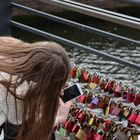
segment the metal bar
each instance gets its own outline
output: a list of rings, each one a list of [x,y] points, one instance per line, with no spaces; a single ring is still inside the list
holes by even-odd
[[[50,19],[54,21],[62,23],[70,26],[84,30],[90,32],[95,33],[104,37],[106,37],[117,40],[123,42],[129,43],[137,46],[140,46],[140,42],[126,37],[118,35],[111,33],[95,28],[82,24],[72,21],[56,16],[50,14],[37,10],[21,5],[16,3],[12,3],[12,6],[22,9],[33,14],[35,14],[42,17]]]
[[[12,1],[13,0],[0,0],[0,36],[5,35],[10,35],[10,26],[9,21],[11,17],[11,5],[10,5]]]
[[[138,18],[126,15],[111,11],[100,8],[99,8],[85,4],[77,2],[70,0],[60,0],[68,3],[74,4],[78,6],[80,6],[94,10],[106,13],[112,15],[117,16],[131,20],[135,21],[140,22],[140,19]]]
[[[66,39],[55,35],[41,30],[25,25],[11,20],[10,22],[12,26],[20,28],[24,30],[29,31],[31,32],[42,36],[64,44],[69,46],[78,48],[87,51],[85,52],[93,53],[101,57],[103,57],[110,60],[111,62],[111,60],[124,65],[127,66],[128,66],[135,69],[140,70],[140,65],[135,63],[126,61],[127,60],[122,60],[122,59],[111,55],[103,52],[101,51],[99,51],[93,48],[88,47],[79,43]]]
[[[90,9],[80,6],[72,4],[67,2],[56,0],[48,0],[50,1],[44,0],[40,0],[42,1],[56,5],[61,7],[64,8],[78,12],[86,15],[98,18],[104,20],[108,21],[122,25],[137,29],[140,29],[140,22],[130,20],[130,19],[125,18],[109,14],[99,11]]]

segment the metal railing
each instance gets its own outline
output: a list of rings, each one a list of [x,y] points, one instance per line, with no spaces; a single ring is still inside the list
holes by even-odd
[[[31,32],[50,39],[67,45],[71,47],[76,47],[80,49],[84,50],[88,52],[93,53],[101,57],[103,57],[110,60],[110,61],[114,61],[116,62],[135,69],[140,70],[140,65],[132,62],[130,62],[109,54],[90,47],[90,46],[83,45],[79,43],[61,37],[44,31],[28,26],[12,20],[9,20],[10,25],[13,26],[17,27],[24,30]],[[90,32],[92,32],[105,37],[117,40],[122,42],[129,43],[134,44],[132,45],[140,46],[140,42],[136,40],[132,39],[122,36],[111,33],[95,28],[79,23],[63,18],[56,16],[40,11],[33,9],[29,7],[24,6],[20,4],[14,3],[11,2],[11,6],[14,7],[19,8],[25,11],[42,17],[58,22],[83,30]],[[98,12],[101,13],[108,15],[108,17],[108,18],[105,18],[107,17],[102,15],[102,19],[103,17],[107,20],[109,17],[109,19],[111,19],[113,15],[114,22],[122,22],[122,20],[119,20],[120,18],[123,19],[123,24],[125,23],[127,27],[129,24],[130,26],[135,28],[140,29],[140,22],[139,24],[140,19],[127,16],[126,16],[124,20],[124,17],[122,17],[126,15],[122,15],[117,13],[106,11],[97,8]],[[75,11],[77,10],[77,6],[82,10],[83,9],[82,7],[88,11],[89,10],[93,12],[95,11],[95,9],[93,10],[90,5],[90,8],[89,6],[78,3],[78,4],[72,1],[62,0],[61,1],[57,0],[57,1],[55,4],[58,2],[64,2],[68,4],[65,8],[69,7],[68,1],[71,5],[75,5],[76,7],[74,10]],[[49,0],[51,1],[46,1],[49,2],[55,2],[55,0]],[[85,13],[90,15],[90,11],[89,13]]]
[[[137,29],[140,29],[140,19],[125,15],[114,12],[113,12],[99,8],[83,4],[79,3],[80,2],[75,2],[71,0],[42,0],[42,1],[56,5],[61,7],[66,8],[70,10],[85,14],[86,15],[87,15],[101,19],[112,22],[122,25],[130,27]]]

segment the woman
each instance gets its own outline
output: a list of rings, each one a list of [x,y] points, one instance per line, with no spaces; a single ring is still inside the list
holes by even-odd
[[[1,126],[1,131],[4,127],[5,136],[5,140],[49,140],[53,139],[52,136],[52,129],[56,122],[63,121],[65,120],[72,102],[68,102],[65,105],[60,98],[60,95],[63,95],[63,88],[67,85],[67,81],[70,75],[71,67],[69,59],[66,52],[59,44],[52,42],[38,42],[30,44],[14,38],[10,37],[0,37],[0,76],[0,101],[1,115],[5,114],[6,118],[6,122]]]

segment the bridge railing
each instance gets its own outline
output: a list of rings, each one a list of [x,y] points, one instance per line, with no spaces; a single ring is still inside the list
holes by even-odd
[[[93,53],[108,60],[117,62],[118,63],[135,69],[140,70],[140,65],[133,62],[131,62],[109,54],[90,47],[67,39],[44,31],[40,30],[12,20],[9,18],[11,14],[9,11],[9,15],[6,19],[5,15],[6,17],[5,13],[2,18],[9,22],[9,27],[7,29],[11,27],[10,26],[14,26],[19,28],[50,39],[67,45],[71,47],[75,47],[86,51],[90,53]],[[60,0],[52,0],[48,1],[45,1],[59,6],[63,6],[59,4],[61,3],[65,4],[65,8],[67,8],[81,13],[92,16],[91,13],[95,13],[94,16],[95,17],[98,15],[103,15],[98,17],[108,21],[110,21],[122,24],[131,27],[135,28],[139,30],[140,28],[140,19],[124,15],[109,11],[99,8],[93,7],[78,3],[73,2],[73,1],[64,0],[58,1]],[[130,44],[130,43],[137,46],[140,46],[140,41],[139,41],[129,38],[115,34],[89,26],[60,17],[44,12],[36,10],[26,6],[13,2],[9,0],[9,3],[5,4],[4,6],[8,8],[15,7],[21,9],[25,11],[42,17],[45,18],[58,22],[83,30],[90,32],[92,32],[105,37],[113,39],[118,41],[123,42]],[[0,35],[2,35],[6,34],[7,30],[5,30],[4,34],[4,30],[1,26],[0,29]],[[7,9],[3,7],[3,12],[0,11],[0,15]],[[84,13],[84,9],[87,11]],[[72,9],[71,8],[71,5],[73,5]],[[81,10],[76,10],[79,8]],[[4,1],[5,0],[0,0],[0,1]]]

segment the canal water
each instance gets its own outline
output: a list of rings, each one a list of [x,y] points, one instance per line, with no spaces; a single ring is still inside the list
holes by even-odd
[[[32,16],[28,17],[27,16],[23,18],[19,17],[15,19],[22,23],[24,23],[31,26],[60,36],[85,45],[89,47],[95,48],[99,50],[118,57],[119,58],[132,62],[134,62],[138,64],[140,64],[140,47],[129,44],[119,42],[108,38],[102,37],[93,33],[91,33],[68,26],[51,21],[46,20],[41,18]],[[132,68],[121,65],[108,59],[105,59],[96,55],[92,53],[88,53],[75,48],[70,48],[69,46],[65,46],[69,54],[71,61],[80,66],[81,67],[87,68],[104,76],[108,78],[108,77],[114,79],[119,82],[120,81],[132,87],[139,87],[140,89],[140,73],[139,71]],[[103,30],[125,36],[130,38],[135,39],[140,41],[140,29],[139,31],[134,29],[129,28],[96,19],[90,17],[78,15],[74,18],[67,13],[66,19],[67,18],[72,17],[73,20],[93,27],[96,27]],[[12,35],[25,41],[32,42],[36,41],[47,40],[47,39],[33,34],[25,31],[22,31],[16,28],[12,28]]]

